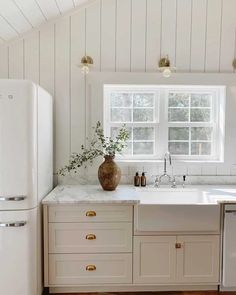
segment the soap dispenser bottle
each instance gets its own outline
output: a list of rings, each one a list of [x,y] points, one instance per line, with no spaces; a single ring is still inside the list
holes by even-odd
[[[144,187],[146,186],[146,179],[145,172],[142,172],[141,181],[141,186]]]
[[[140,177],[138,172],[137,171],[134,177],[134,186],[138,187],[139,185],[140,187]]]

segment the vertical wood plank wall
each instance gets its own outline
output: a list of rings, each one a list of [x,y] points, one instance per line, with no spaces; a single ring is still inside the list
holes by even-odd
[[[46,88],[54,97],[55,101],[54,109],[55,145],[55,171],[61,166],[66,163],[71,152],[77,152],[86,139],[86,105],[85,82],[78,65],[82,56],[86,53],[94,58],[94,66],[93,71],[115,71],[150,72],[155,71],[160,57],[168,54],[180,72],[233,72],[232,61],[236,53],[236,19],[235,15],[236,7],[236,0],[97,0],[54,22],[48,23],[16,40],[0,45],[0,78],[30,79]]]

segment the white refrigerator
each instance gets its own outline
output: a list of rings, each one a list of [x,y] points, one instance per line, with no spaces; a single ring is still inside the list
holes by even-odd
[[[0,294],[9,295],[39,295],[42,291],[42,276],[41,251],[42,247],[41,222],[41,200],[52,188],[53,167],[52,152],[53,129],[52,126],[52,97],[45,90],[29,81],[17,80],[0,80]]]

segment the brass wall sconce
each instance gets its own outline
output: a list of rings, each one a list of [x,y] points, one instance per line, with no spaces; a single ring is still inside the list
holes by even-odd
[[[171,67],[170,61],[168,55],[166,55],[166,56],[160,59],[159,64],[159,71],[162,72],[164,78],[165,77],[170,77],[172,72],[176,70],[176,68],[175,67]]]
[[[234,58],[232,64],[234,70],[236,70],[236,58]]]
[[[81,70],[82,74],[86,75],[87,74],[89,73],[90,69],[90,68],[93,64],[93,59],[89,56],[86,55],[82,57],[80,67],[81,65]]]

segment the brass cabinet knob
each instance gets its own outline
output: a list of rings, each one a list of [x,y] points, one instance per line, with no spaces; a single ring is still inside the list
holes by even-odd
[[[86,271],[95,271],[96,270],[96,266],[94,265],[87,265],[86,267]]]
[[[87,234],[86,237],[87,240],[95,240],[96,239],[96,235],[92,234]]]
[[[86,214],[87,217],[95,217],[96,216],[96,212],[94,211],[87,211]]]
[[[182,247],[181,243],[176,243],[175,246],[176,249],[180,249]]]

